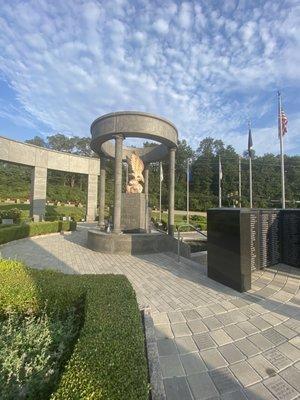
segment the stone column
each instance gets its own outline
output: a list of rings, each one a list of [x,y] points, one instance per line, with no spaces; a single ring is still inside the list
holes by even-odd
[[[122,163],[123,143],[123,139],[124,139],[122,135],[115,135],[115,172],[114,195],[114,208],[113,229],[114,233],[121,233],[121,208],[122,186]]]
[[[97,205],[98,180],[98,175],[94,174],[89,174],[88,177],[88,186],[87,201],[86,218],[86,222],[94,222],[96,217]]]
[[[149,164],[146,164],[144,170],[144,192],[147,197],[149,193]]]
[[[32,172],[31,181],[30,210],[30,214],[31,218],[35,221],[43,221],[45,214],[46,197],[47,181],[47,168],[35,166]]]
[[[149,201],[149,164],[145,164],[144,175],[144,184],[145,202],[145,226],[146,232],[149,232],[149,217],[148,213]]]
[[[174,211],[175,189],[175,158],[176,148],[171,148],[169,151],[169,197],[168,218],[168,234],[172,236],[174,235]]]
[[[106,166],[105,164],[106,162],[104,158],[101,158],[100,163],[100,175],[99,196],[99,219],[98,224],[101,229],[104,229],[105,225],[104,218],[105,220],[105,190],[106,170]]]

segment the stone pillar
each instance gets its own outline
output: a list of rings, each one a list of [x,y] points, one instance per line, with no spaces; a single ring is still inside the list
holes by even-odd
[[[104,229],[105,225],[104,218],[105,220],[105,190],[106,170],[105,159],[101,157],[100,164],[100,175],[99,196],[99,220],[98,224],[101,229]]]
[[[97,205],[98,180],[98,175],[94,174],[89,174],[88,177],[88,186],[87,201],[86,218],[86,222],[94,222],[96,217]]]
[[[122,185],[122,163],[123,143],[123,139],[124,139],[122,135],[115,135],[115,172],[114,195],[114,208],[113,229],[114,233],[121,233],[121,207]]]
[[[145,164],[144,175],[144,184],[145,202],[145,228],[146,232],[149,232],[150,227],[149,226],[149,217],[148,213],[149,201],[149,164]],[[151,216],[150,217],[151,219]]]
[[[31,180],[30,213],[31,218],[35,221],[43,221],[45,214],[46,197],[47,181],[47,168],[35,166],[32,172]]]
[[[171,148],[169,151],[169,197],[168,218],[168,234],[172,236],[174,235],[174,211],[175,189],[175,158],[176,148]]]
[[[144,170],[144,192],[147,197],[149,193],[149,164],[146,164]]]

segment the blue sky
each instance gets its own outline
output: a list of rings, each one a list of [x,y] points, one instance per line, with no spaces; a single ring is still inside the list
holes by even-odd
[[[118,110],[141,110],[162,115],[176,124],[181,138],[185,138],[194,149],[203,137],[212,136],[232,145],[241,153],[247,146],[247,119],[252,118],[254,148],[257,153],[278,152],[276,90],[280,89],[283,95],[284,108],[289,119],[289,127],[285,142],[286,153],[300,154],[300,4],[298,0],[278,1],[207,0],[199,1],[161,1],[139,0],[80,1],[76,0],[52,1],[37,0],[27,1],[0,0],[0,134],[17,140],[25,140],[37,134],[43,136],[59,132],[71,135],[89,136],[90,123],[99,115]]]

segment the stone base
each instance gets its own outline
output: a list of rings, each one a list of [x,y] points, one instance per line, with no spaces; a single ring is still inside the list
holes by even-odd
[[[121,234],[107,233],[103,232],[98,229],[92,229],[88,231],[87,247],[90,249],[98,252],[114,254],[148,254],[164,252],[177,252],[177,239],[165,234],[159,233],[135,233]],[[190,258],[190,247],[184,243],[180,243],[181,252],[181,256],[188,258]]]
[[[145,232],[149,232],[150,222],[151,209],[147,208],[147,202],[145,193],[134,193],[130,194],[124,193],[122,195],[121,221],[121,227],[122,231],[130,232],[134,233]]]

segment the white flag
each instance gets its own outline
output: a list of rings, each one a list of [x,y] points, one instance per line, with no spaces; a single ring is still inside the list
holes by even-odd
[[[162,162],[160,162],[160,182],[162,182],[164,178],[163,177],[163,173]]]
[[[221,160],[219,157],[219,179],[222,180],[223,179],[223,175],[222,168]]]

